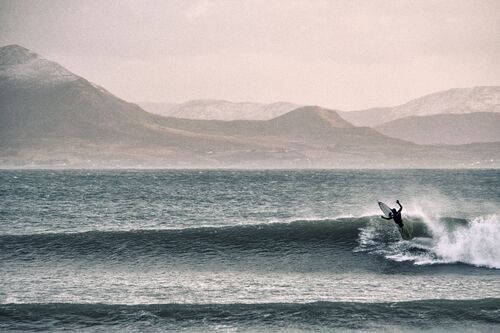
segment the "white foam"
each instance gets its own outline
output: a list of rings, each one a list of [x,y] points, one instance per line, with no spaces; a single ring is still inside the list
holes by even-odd
[[[425,241],[422,239],[414,239],[410,241],[401,241],[396,244],[388,245],[383,249],[377,252],[384,254],[386,258],[396,261],[412,261],[417,265],[443,264],[446,263],[462,263],[482,267],[495,268],[500,269],[500,222],[497,215],[489,215],[475,218],[470,221],[465,225],[456,225],[451,228],[447,227],[445,223],[434,220],[421,219],[432,232],[432,238]],[[412,253],[411,249],[417,249],[426,250],[423,252]]]
[[[436,242],[432,249],[438,258],[445,262],[459,262],[493,268],[500,268],[500,222],[497,215],[490,215],[478,217],[469,222],[467,226],[460,226],[451,231],[436,235]]]
[[[449,216],[451,204],[446,197],[434,195],[428,198],[419,198],[405,205],[406,217],[410,219],[416,219],[424,223],[432,238],[416,238],[409,241],[397,240],[390,237],[384,239],[383,234],[387,236],[391,234],[386,224],[373,222],[362,228],[359,238],[359,246],[355,251],[366,251],[380,254],[391,260],[398,261],[412,261],[417,265],[423,265],[453,263],[462,263],[476,266],[500,269],[500,214],[490,214],[469,218],[467,223],[462,224],[457,222],[452,224],[443,220],[443,216]],[[395,239],[400,239],[398,234]]]
[[[470,218],[466,225],[452,225],[443,222],[442,217],[449,214],[453,204],[448,198],[438,193],[432,193],[432,195],[422,198],[416,198],[405,207],[408,215],[416,217],[424,223],[432,236],[432,241],[423,243],[416,238],[410,242],[413,248],[426,249],[424,253],[415,254],[399,253],[388,257],[395,260],[413,260],[415,264],[462,263],[492,268],[500,268],[500,225],[499,214],[491,214]],[[490,207],[489,211],[497,211],[496,207]]]

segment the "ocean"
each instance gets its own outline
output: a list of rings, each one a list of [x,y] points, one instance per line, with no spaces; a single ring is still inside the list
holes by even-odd
[[[204,332],[308,332],[312,331],[365,332],[445,332],[499,332],[500,325],[500,170],[45,170],[1,170],[0,178],[0,331],[154,332],[171,331]],[[383,220],[377,204],[378,199],[395,208],[397,198],[403,206],[403,221],[411,229],[412,239],[403,241],[394,222]]]

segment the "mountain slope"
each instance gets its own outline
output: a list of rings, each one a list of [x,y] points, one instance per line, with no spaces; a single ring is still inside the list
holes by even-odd
[[[394,120],[411,116],[425,116],[439,114],[460,114],[480,112],[500,112],[500,87],[496,86],[482,86],[484,87],[463,88],[459,88],[438,92],[421,97],[408,102],[400,106],[384,108],[377,108],[359,111],[341,112],[341,116],[352,123],[357,126],[368,126],[373,127]]]
[[[179,118],[194,119],[217,120],[268,120],[274,118],[299,107],[291,103],[283,102],[279,102],[267,104],[244,102],[237,103],[221,100],[193,100],[180,104],[156,103],[140,103],[141,107],[150,112],[159,115]]]
[[[150,116],[138,107],[115,97],[102,88],[94,85],[82,78],[71,73],[61,66],[55,63],[44,59],[28,50],[15,45],[0,48],[0,100],[1,116],[0,129],[3,137],[7,136],[22,138],[50,137],[61,138],[72,137],[100,139],[106,138],[111,139],[120,133],[133,135],[144,120],[150,120]]]
[[[163,122],[163,118],[146,112],[136,105],[127,102],[116,97],[105,90],[70,72],[56,63],[49,61],[22,47],[15,45],[0,48],[0,133],[1,145],[24,147],[39,146],[42,142],[47,145],[68,146],[85,144],[142,146],[170,148],[178,148],[182,144],[181,150],[196,149],[209,146],[222,148],[235,146],[248,145],[233,139],[201,136],[196,133],[187,133],[170,128]]]
[[[479,113],[459,114],[445,114],[426,116],[415,116],[398,119],[375,127],[376,130],[385,135],[421,144],[466,144],[480,142],[500,142],[500,113],[491,113],[477,112]]]
[[[354,126],[340,117],[336,111],[313,107],[302,107],[268,120],[236,120],[232,121],[183,119],[154,115],[109,93],[104,89],[84,79],[20,46],[0,47],[0,167],[28,166],[45,167],[60,166],[83,167],[222,167],[267,168],[334,167],[353,168],[370,167],[485,166],[500,164],[500,153],[495,145],[480,145],[473,148],[457,146],[453,148],[422,146],[386,136],[370,128]]]
[[[283,115],[269,120],[236,120],[232,121],[210,120],[197,120],[168,117],[164,119],[165,126],[184,131],[200,133],[208,135],[223,135],[250,139],[255,142],[265,142],[278,144],[283,147],[303,145],[327,147],[355,147],[360,150],[370,149],[374,147],[382,148],[388,144],[396,146],[405,146],[413,144],[385,136],[370,128],[356,127],[341,118],[336,111],[313,106],[298,108]]]
[[[234,120],[230,121],[218,120],[201,120],[167,117],[168,126],[175,128],[191,131],[208,133],[209,132],[225,133],[233,135],[255,135],[280,134],[290,135],[293,133],[304,133],[317,134],[318,130],[323,131],[327,131],[337,128],[350,128],[355,127],[341,118],[336,111],[313,106],[298,108],[278,117],[268,120]]]
[[[378,141],[400,142],[371,130],[355,128],[340,118],[335,111],[312,107],[301,108],[268,121],[215,121],[182,119],[161,117],[144,111],[138,106],[119,99],[105,90],[70,72],[56,63],[49,61],[22,47],[14,45],[0,48],[0,149],[5,162],[14,158],[20,163],[42,163],[47,160],[64,160],[71,164],[99,160],[101,164],[111,160],[136,160],[147,161],[158,160],[161,165],[241,165],[288,164],[299,166],[314,160],[323,160],[330,164],[353,163],[358,157],[350,158],[351,152],[344,152],[350,147],[362,146],[364,142],[371,144],[366,147],[359,147],[360,151],[367,151]]]

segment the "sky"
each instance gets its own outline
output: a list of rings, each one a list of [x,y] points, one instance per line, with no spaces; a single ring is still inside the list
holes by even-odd
[[[178,103],[193,99],[223,99],[233,101],[269,102],[286,101],[301,104],[312,104],[342,110],[357,110],[371,107],[397,105],[429,93],[452,88],[500,84],[500,1],[474,0],[432,1],[422,0],[344,1],[300,0],[276,1],[186,0],[179,1],[127,0],[29,0],[0,0],[0,45],[19,44],[61,64],[76,74],[102,86],[127,101]]]

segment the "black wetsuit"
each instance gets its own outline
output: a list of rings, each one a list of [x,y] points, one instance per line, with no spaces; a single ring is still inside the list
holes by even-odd
[[[382,216],[382,218],[389,220],[393,219],[396,224],[401,228],[403,228],[404,225],[402,220],[401,213],[401,212],[403,208],[399,201],[397,202],[400,208],[399,209],[397,212],[391,212],[391,214],[389,218]]]
[[[400,210],[394,214],[393,213],[393,217],[392,217],[395,223],[401,228],[403,227],[403,224],[401,214],[401,210]]]

